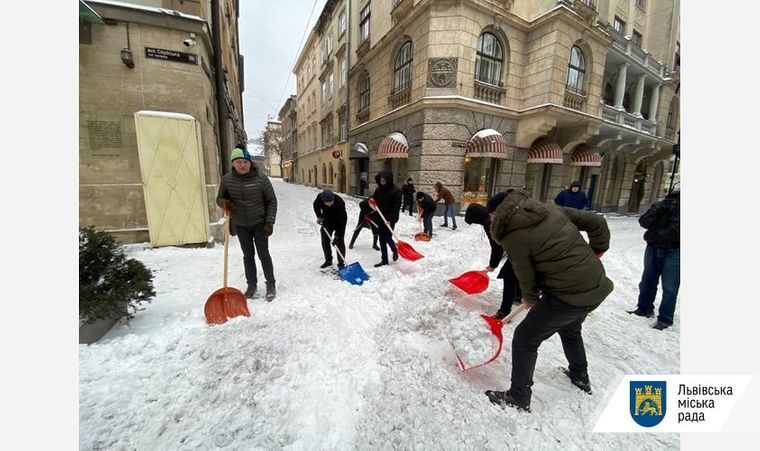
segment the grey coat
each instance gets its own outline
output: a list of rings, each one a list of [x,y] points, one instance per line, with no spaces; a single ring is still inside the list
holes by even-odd
[[[265,174],[261,173],[258,167],[252,162],[250,171],[243,175],[238,174],[234,168],[228,173],[222,177],[216,199],[217,204],[221,207],[226,199],[232,204],[231,223],[237,226],[251,227],[266,223],[274,225],[277,211],[277,200],[271,182]]]

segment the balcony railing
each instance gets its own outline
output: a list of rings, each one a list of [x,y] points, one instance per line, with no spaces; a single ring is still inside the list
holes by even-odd
[[[411,90],[408,86],[407,88],[392,94],[388,98],[389,104],[389,108],[392,110],[400,107],[410,102],[410,96]]]
[[[613,40],[612,47],[624,54],[642,66],[651,70],[664,78],[669,76],[669,72],[664,64],[653,59],[652,55],[635,44],[629,37],[625,37],[608,24],[600,24],[599,27],[608,33]]]
[[[498,104],[502,104],[502,101],[505,96],[506,90],[504,87],[498,86],[475,79],[474,82],[474,91],[475,98],[491,103]]]
[[[656,124],[641,117],[632,114],[622,110],[619,110],[609,105],[602,103],[601,116],[603,120],[624,126],[656,136],[657,132],[657,128]]]
[[[407,14],[412,8],[413,0],[394,0],[392,9],[391,13],[393,21],[397,22]]]
[[[597,4],[596,0],[574,0],[573,7],[579,15],[590,21],[593,21],[597,14]]]
[[[584,111],[587,98],[586,92],[584,90],[575,88],[575,87],[568,85],[566,88],[564,98],[564,106],[573,109],[580,111]]]

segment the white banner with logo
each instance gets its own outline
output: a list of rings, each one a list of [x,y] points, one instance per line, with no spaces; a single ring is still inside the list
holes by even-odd
[[[593,432],[719,432],[752,379],[752,375],[627,375],[623,379],[605,407],[596,424]]]

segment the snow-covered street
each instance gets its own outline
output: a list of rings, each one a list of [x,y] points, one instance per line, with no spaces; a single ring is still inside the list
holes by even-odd
[[[442,219],[434,218],[435,237],[429,242],[415,242],[412,235],[420,230],[416,218],[403,213],[395,231],[426,258],[413,262],[402,260],[374,269],[381,257],[372,248],[371,232],[363,229],[354,249],[348,251],[347,262],[358,261],[372,279],[361,286],[351,285],[319,270],[323,257],[312,203],[319,190],[272,179],[279,203],[274,233],[270,241],[277,282],[277,296],[271,304],[263,301],[261,266],[257,259],[260,281],[258,298],[248,302],[251,318],[235,318],[220,326],[207,326],[202,308],[209,295],[222,285],[223,245],[212,248],[152,248],[147,244],[127,246],[127,254],[152,268],[157,296],[128,324],[119,324],[99,343],[79,347],[79,444],[81,449],[454,449],[678,449],[678,434],[602,434],[591,433],[598,415],[625,374],[680,373],[680,307],[672,327],[661,332],[650,328],[653,321],[625,313],[635,307],[645,245],[636,217],[607,216],[612,235],[611,248],[602,259],[616,290],[583,324],[593,395],[589,396],[574,387],[558,368],[567,364],[557,335],[540,346],[530,414],[493,406],[482,392],[489,389],[505,390],[509,387],[511,334],[523,315],[504,327],[504,350],[495,362],[462,374],[450,342],[477,335],[487,327],[478,314],[493,314],[500,304],[502,283],[493,272],[488,291],[468,297],[447,281],[466,271],[485,268],[490,249],[481,225],[468,226],[460,215],[457,230],[438,227]],[[235,237],[230,241],[230,285],[245,289],[241,250]],[[347,245],[356,222],[359,199],[342,195],[348,208]]]

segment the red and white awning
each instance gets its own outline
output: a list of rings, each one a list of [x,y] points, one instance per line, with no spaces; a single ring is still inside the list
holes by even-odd
[[[582,144],[576,148],[571,157],[570,166],[580,166],[601,167],[602,163],[601,162],[600,148],[588,146],[589,145]]]
[[[556,143],[548,141],[541,141],[537,143],[534,143],[529,152],[527,163],[540,163],[563,164],[562,148]]]
[[[378,149],[378,159],[397,158],[408,158],[408,154],[409,148],[408,143],[404,135],[398,132],[395,132],[388,135],[381,143]]]
[[[508,158],[507,146],[504,137],[498,132],[492,129],[484,129],[477,132],[468,142],[466,148],[466,157],[481,157]]]

